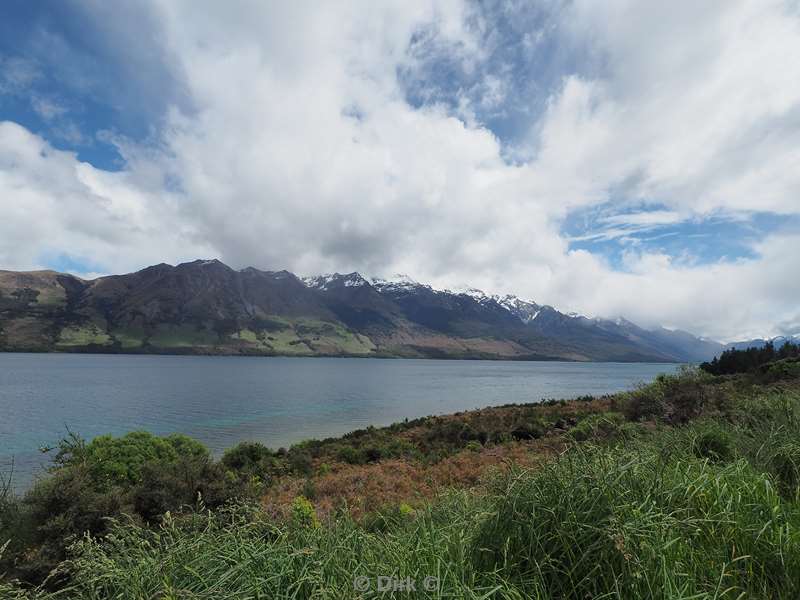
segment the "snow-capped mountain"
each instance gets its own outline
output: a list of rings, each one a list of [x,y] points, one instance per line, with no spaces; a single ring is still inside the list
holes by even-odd
[[[388,278],[372,277],[370,281],[374,288],[380,292],[385,293],[412,293],[420,288],[431,289],[428,285],[422,284],[405,274],[398,274]]]
[[[541,313],[542,307],[531,301],[523,300],[513,295],[508,294],[503,296],[494,296],[496,302],[521,320],[525,325],[534,320]]]
[[[325,291],[331,286],[358,287],[370,284],[369,282],[357,272],[353,272],[348,274],[342,274],[336,273],[305,277],[301,279],[306,286],[310,288]]]
[[[722,347],[684,332],[642,328],[625,319],[601,319],[562,313],[555,308],[512,295],[491,295],[471,287],[453,290],[437,289],[405,275],[369,279],[358,273],[336,273],[300,278],[287,271],[264,271],[251,267],[236,271],[216,260],[202,260],[173,266],[161,264],[133,273],[86,281],[67,274],[48,272],[17,273],[0,271],[0,349],[117,352],[200,352],[205,353],[374,355],[381,356],[632,361],[692,361],[708,359]]]

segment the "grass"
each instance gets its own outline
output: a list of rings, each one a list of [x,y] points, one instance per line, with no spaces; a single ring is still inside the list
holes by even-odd
[[[253,331],[249,329],[243,329],[239,331],[232,334],[231,335],[232,338],[238,340],[246,342],[252,344],[259,345],[263,343],[259,338],[257,334]]]
[[[101,330],[96,324],[92,323],[84,326],[70,326],[62,329],[56,342],[56,346],[64,346],[68,347],[75,346],[102,345],[107,345],[111,343],[111,338],[106,332]]]
[[[302,445],[298,451],[318,453],[309,466],[318,474],[307,479],[277,478],[271,489],[285,492],[266,496],[266,508],[282,503],[284,511],[264,510],[265,505],[238,502],[211,512],[201,504],[165,515],[157,527],[149,527],[132,518],[118,517],[105,537],[76,539],[58,572],[59,590],[27,590],[0,583],[0,598],[92,600],[170,598],[215,600],[365,598],[577,599],[592,598],[797,598],[800,588],[800,381],[785,380],[767,385],[747,379],[714,379],[688,372],[618,396],[531,407],[511,406],[426,419],[344,438]],[[383,441],[389,433],[415,447],[413,456],[352,465],[327,464],[350,440]],[[514,441],[480,442],[480,428],[541,434],[540,438]],[[502,448],[505,458],[462,479],[452,466],[481,460]],[[416,589],[377,592],[378,577],[415,581]],[[453,451],[444,459],[426,463],[443,448],[431,436],[443,437]],[[326,506],[330,488],[358,491]],[[376,500],[359,513],[350,509],[360,496]],[[414,502],[408,496],[427,488],[434,492]]]
[[[124,328],[116,329],[112,330],[111,334],[114,340],[120,344],[123,349],[129,349],[138,348],[143,345],[147,335],[144,329],[140,327],[126,327]]]
[[[313,353],[310,349],[297,334],[293,328],[288,328],[265,333],[264,342],[269,348],[276,353],[284,355],[305,355]]]
[[[295,329],[298,335],[307,342],[313,350],[325,353],[368,354],[376,349],[376,345],[367,337],[350,331],[338,323],[307,319],[300,319],[295,325]]]
[[[315,353],[330,354],[368,354],[375,349],[375,345],[366,337],[352,332],[338,324],[310,319],[297,319],[292,321],[285,320],[273,322],[276,325],[267,330],[256,331],[249,329],[243,329],[231,335],[234,340],[241,342],[261,351],[269,351],[280,354],[297,355],[306,355]]]

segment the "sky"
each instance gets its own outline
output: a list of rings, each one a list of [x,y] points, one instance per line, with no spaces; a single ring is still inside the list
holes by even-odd
[[[511,293],[585,315],[628,318],[644,326],[662,325],[725,341],[800,332],[800,1],[728,0],[657,2],[618,0],[306,2],[150,0],[5,0],[0,7],[0,270],[56,269],[87,277],[138,270],[152,264],[216,257],[235,268],[288,269],[301,275],[355,271],[380,277],[400,273],[442,287],[469,285],[493,293]]]

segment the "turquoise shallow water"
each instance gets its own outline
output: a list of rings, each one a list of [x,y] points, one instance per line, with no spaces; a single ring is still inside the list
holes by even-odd
[[[87,438],[106,433],[119,434],[139,428],[160,434],[180,432],[199,438],[216,454],[244,439],[258,440],[276,449],[304,439],[334,436],[369,425],[383,425],[409,418],[509,403],[535,402],[547,398],[567,398],[585,394],[600,394],[627,389],[678,367],[670,364],[467,361],[176,356],[36,354],[0,354],[0,467],[7,471],[13,457],[16,489],[24,489],[47,464],[47,456],[37,451],[42,445],[54,445],[69,429]]]

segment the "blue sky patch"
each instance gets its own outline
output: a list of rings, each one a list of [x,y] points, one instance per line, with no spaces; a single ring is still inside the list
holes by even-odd
[[[72,255],[67,253],[53,252],[45,252],[40,258],[42,264],[47,268],[55,271],[75,274],[79,276],[88,274],[109,272],[109,269],[98,262],[88,258]]]
[[[562,233],[569,241],[570,249],[580,249],[603,256],[615,269],[624,269],[624,254],[628,252],[667,254],[680,262],[690,264],[705,264],[757,257],[753,246],[767,235],[777,232],[800,229],[800,217],[761,212],[703,216],[682,215],[661,205],[630,207],[623,211],[609,203],[571,213],[562,225]]]
[[[0,119],[13,121],[41,136],[58,149],[76,152],[79,159],[107,170],[117,170],[123,167],[122,158],[110,140],[114,135],[139,141],[147,138],[162,119],[169,103],[188,108],[179,82],[175,81],[162,57],[162,52],[145,48],[157,38],[145,36],[143,40],[137,32],[152,29],[152,17],[147,11],[119,3],[95,6],[93,11],[77,2],[46,2],[33,0],[7,0],[3,5],[3,17],[0,21]]]

